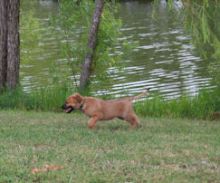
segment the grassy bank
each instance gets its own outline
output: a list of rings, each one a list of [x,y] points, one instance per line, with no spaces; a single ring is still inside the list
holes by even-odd
[[[216,89],[213,91],[201,91],[199,95],[194,97],[182,96],[181,98],[169,101],[165,100],[158,95],[151,93],[151,99],[140,102],[135,103],[135,109],[138,115],[145,116],[158,117],[162,117],[198,119],[211,119],[213,112],[220,111],[220,89]],[[52,88],[46,88],[39,90],[33,91],[28,94],[19,89],[13,92],[5,92],[0,95],[0,109],[20,109],[24,110],[47,111],[51,111],[62,112],[60,106],[63,104],[66,97],[73,93],[73,89],[70,89],[66,86],[59,86]],[[106,97],[105,95],[101,97]]]
[[[1,174],[0,178],[0,182],[97,182],[190,182],[218,182],[220,179],[220,123],[217,121],[202,121],[194,120],[141,118],[142,127],[138,129],[130,129],[127,123],[120,120],[108,122],[99,123],[94,131],[87,129],[86,124],[87,118],[78,113],[66,114],[61,113],[37,112],[0,111],[0,170]],[[33,168],[39,168],[47,165],[58,165],[63,167],[63,169],[34,174],[30,173]]]
[[[214,112],[220,111],[220,89],[216,89],[212,91],[207,91],[205,90],[200,92],[197,96],[191,97],[184,95],[181,97],[177,99],[173,100],[166,100],[157,95],[158,96],[153,96],[153,100],[147,100],[143,102],[138,103],[135,105],[136,111],[139,115],[146,116],[162,117],[177,118],[201,119],[212,119],[212,116]]]
[[[16,109],[25,110],[46,111],[61,111],[61,106],[64,102],[67,96],[68,96],[74,92],[74,90],[69,88],[66,86],[59,86],[59,85],[52,88],[47,87],[40,89],[34,90],[30,93],[26,93],[22,91],[23,90],[19,88],[13,91],[7,91],[0,94],[0,109]]]

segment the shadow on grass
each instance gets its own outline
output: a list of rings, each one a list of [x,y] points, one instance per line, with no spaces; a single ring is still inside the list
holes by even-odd
[[[98,131],[105,130],[113,132],[122,131],[127,131],[132,128],[130,126],[126,121],[113,120],[109,120],[111,121],[103,121],[97,122],[97,123],[94,129],[91,130]]]

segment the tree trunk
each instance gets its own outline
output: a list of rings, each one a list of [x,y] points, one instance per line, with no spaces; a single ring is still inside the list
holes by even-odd
[[[14,89],[17,85],[19,81],[19,69],[20,61],[19,48],[20,44],[19,39],[19,12],[20,0],[0,0],[0,90],[4,89],[2,88]]]
[[[0,90],[1,90],[5,87],[6,83],[7,69],[7,6],[8,0],[0,0]]]
[[[19,10],[20,0],[8,0],[8,24],[8,34],[7,53],[7,84],[7,88],[12,89],[14,89],[17,85],[19,81],[19,67],[20,63],[19,56],[19,49],[20,45],[19,36]]]
[[[93,60],[93,56],[95,52],[97,41],[97,35],[100,21],[102,12],[104,7],[104,0],[96,0],[95,2],[96,6],[93,17],[92,24],[89,35],[88,42],[88,50],[85,59],[80,77],[80,89],[83,90],[86,86],[88,84],[89,78],[91,74],[91,69]]]

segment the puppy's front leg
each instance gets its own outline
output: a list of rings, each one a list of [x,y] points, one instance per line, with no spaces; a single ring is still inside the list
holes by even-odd
[[[90,129],[94,128],[98,119],[98,117],[96,116],[94,116],[90,118],[88,122],[88,126]]]

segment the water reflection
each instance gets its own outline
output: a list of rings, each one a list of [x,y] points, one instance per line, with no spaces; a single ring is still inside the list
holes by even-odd
[[[152,19],[152,3],[146,2],[129,1],[121,3],[120,16],[123,22],[123,26],[121,30],[122,34],[118,41],[126,40],[131,43],[138,41],[138,46],[133,49],[131,55],[126,59],[121,61],[126,66],[122,69],[114,68],[109,68],[108,72],[110,72],[114,82],[108,86],[108,90],[100,88],[96,93],[98,96],[106,93],[114,95],[117,97],[127,94],[133,95],[140,92],[145,88],[150,88],[154,91],[158,91],[167,99],[178,97],[184,93],[191,95],[195,95],[201,88],[206,88],[211,87],[210,82],[206,71],[207,63],[197,55],[192,45],[190,36],[185,33],[179,17],[167,12],[166,2],[162,0],[158,10],[157,19]],[[61,31],[56,29],[56,27],[51,27],[51,31],[45,32],[42,40],[39,41],[38,46],[44,48],[43,51],[35,50],[31,50],[32,56],[31,62],[21,63],[21,84],[26,91],[39,86],[47,86],[51,80],[50,70],[54,64],[59,66],[59,72],[66,77],[72,77],[68,67],[66,58],[60,58],[57,42],[58,36],[61,42],[63,41]],[[38,17],[41,23],[41,28],[48,26],[49,14],[58,12],[55,1],[40,1],[34,8],[36,17]],[[117,45],[117,50],[114,54],[121,54],[121,45]],[[181,4],[175,4],[177,9],[181,7]],[[31,52],[26,50],[29,54]]]

